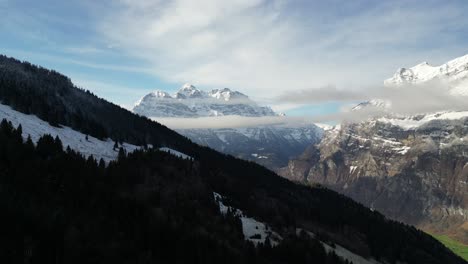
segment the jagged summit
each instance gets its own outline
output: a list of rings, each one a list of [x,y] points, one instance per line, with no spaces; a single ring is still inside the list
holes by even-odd
[[[454,95],[468,95],[468,54],[452,60],[439,66],[432,66],[427,62],[423,62],[410,68],[401,68],[390,78],[384,81],[385,86],[399,86],[407,84],[418,84],[436,80],[447,83],[451,93]]]
[[[182,87],[175,95],[174,97],[178,99],[195,98],[202,98],[206,97],[206,93],[198,89],[194,86],[191,84],[187,83],[182,86]]]
[[[384,80],[384,86],[391,88],[397,88],[406,85],[419,85],[435,81],[440,82],[440,85],[447,88],[450,94],[454,96],[468,96],[468,54],[452,60],[439,66],[433,66],[429,63],[425,61],[410,68],[399,68],[395,74],[391,78]],[[373,107],[380,108],[385,111],[391,110],[392,101],[376,98],[371,100],[360,103],[352,108],[353,111],[358,110],[369,109],[369,107]]]
[[[259,106],[246,95],[237,91],[233,91],[229,88],[215,89],[209,92],[206,92],[195,87],[193,84],[185,84],[172,96],[163,91],[156,91],[146,95],[137,102],[133,110],[136,113],[150,117],[195,117],[218,116],[230,115],[251,116],[273,116],[277,115],[271,108]]]

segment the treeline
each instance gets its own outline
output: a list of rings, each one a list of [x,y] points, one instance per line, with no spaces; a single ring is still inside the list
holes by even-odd
[[[107,165],[91,157],[86,158],[70,149],[63,150],[60,139],[45,135],[34,145],[30,139],[22,140],[20,126],[17,130],[4,120],[0,125],[0,221],[0,262],[5,263],[216,263],[308,263],[312,261],[319,263],[349,263],[332,254],[327,254],[319,242],[306,236],[288,236],[278,248],[267,245],[256,247],[250,242],[244,241],[240,220],[232,215],[221,216],[213,199],[212,191],[200,175],[197,165],[189,160],[181,160],[167,153],[152,150],[140,151],[127,155],[121,151],[118,160]]]

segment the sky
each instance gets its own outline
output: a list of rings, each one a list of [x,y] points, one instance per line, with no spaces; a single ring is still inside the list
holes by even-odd
[[[65,1],[51,0],[0,0],[0,53],[56,70],[70,77],[75,84],[117,104],[130,108],[141,97],[154,90],[174,92],[185,83],[190,83],[204,90],[227,87],[243,92],[255,100],[290,115],[308,115],[331,114],[339,111],[343,106],[361,100],[350,95],[359,94],[381,86],[384,79],[391,77],[398,68],[412,66],[424,61],[437,65],[468,53],[468,0],[404,0],[386,1],[364,0],[295,1],[277,0],[233,0],[229,1],[211,0],[114,0],[110,1],[74,0]],[[288,98],[289,94],[298,95],[307,90],[308,99],[316,93],[321,100],[304,100],[294,103],[277,99]],[[336,96],[343,93],[346,100],[337,100]],[[321,94],[336,94],[330,97]]]

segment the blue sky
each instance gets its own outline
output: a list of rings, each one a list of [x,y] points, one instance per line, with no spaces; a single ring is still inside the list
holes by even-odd
[[[75,83],[111,101],[128,107],[145,94],[156,89],[175,91],[184,83],[189,82],[202,89],[226,87],[242,91],[260,102],[273,104],[274,108],[292,115],[314,115],[339,111],[346,102],[329,101],[318,104],[295,104],[279,102],[276,98],[291,91],[314,90],[324,92],[323,88],[331,85],[343,90],[369,89],[379,86],[400,67],[408,67],[426,61],[436,65],[468,53],[468,0],[430,1],[359,1],[314,1],[246,0],[228,1],[206,0],[195,1],[189,0],[168,1],[128,0],[103,1],[79,0],[64,1],[0,0],[0,53],[57,70],[71,77]]]

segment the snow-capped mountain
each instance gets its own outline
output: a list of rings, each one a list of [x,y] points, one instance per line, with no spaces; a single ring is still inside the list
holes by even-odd
[[[398,89],[412,89],[412,86],[415,86],[427,84],[434,84],[441,89],[447,89],[448,93],[453,96],[467,96],[468,100],[468,53],[467,55],[457,58],[439,66],[432,66],[428,63],[424,62],[410,68],[400,68],[391,78],[384,80],[384,85],[389,89],[395,89],[395,93],[398,93]],[[365,110],[372,108],[380,109],[391,115],[396,116],[392,112],[392,102],[387,99],[382,99],[376,98],[371,100],[360,103],[352,108],[351,111]],[[405,119],[410,117],[398,117]]]
[[[355,106],[352,111],[362,111],[371,107],[383,109],[386,115],[373,117],[365,121],[352,123],[343,123],[333,129],[326,130],[320,143],[309,147],[303,154],[289,162],[288,166],[279,170],[282,175],[292,180],[309,183],[319,183],[345,194],[362,203],[383,213],[387,216],[419,227],[430,232],[446,234],[466,243],[468,239],[468,111],[443,111],[436,113],[425,113],[409,116],[392,114],[391,101],[375,99]],[[443,81],[453,96],[468,95],[460,92],[468,91],[468,85],[463,86],[468,72],[468,55],[436,67],[429,66],[427,62],[408,69],[400,69],[395,76],[385,81],[385,85],[390,89],[411,89],[411,86],[434,81]]]
[[[400,86],[406,84],[418,84],[433,81],[440,81],[447,85],[452,95],[463,95],[468,96],[468,53],[467,55],[457,58],[439,66],[433,66],[426,62],[423,62],[410,68],[401,68],[390,78],[384,81],[385,86]]]
[[[176,131],[199,144],[208,146],[219,151],[245,159],[251,160],[273,169],[286,165],[289,160],[302,152],[308,145],[318,142],[322,134],[323,130],[312,124],[305,124],[301,126],[289,127],[285,125],[265,125],[253,127],[213,129],[180,129]],[[226,88],[222,89],[217,89],[207,92],[198,89],[192,85],[186,84],[172,96],[165,91],[156,91],[145,96],[137,102],[133,110],[134,112],[151,118],[166,117],[191,118],[219,116],[233,115],[250,117],[279,116],[270,107],[260,106],[243,93]]]
[[[260,106],[243,94],[237,91],[233,91],[228,88],[221,89],[217,89],[207,92],[198,89],[194,86],[190,84],[186,84],[172,96],[168,93],[163,91],[156,91],[146,95],[137,102],[133,109],[134,113],[150,117],[182,117],[189,118],[196,117],[217,116],[236,115],[256,117],[261,116],[273,116],[277,115],[271,108]]]

